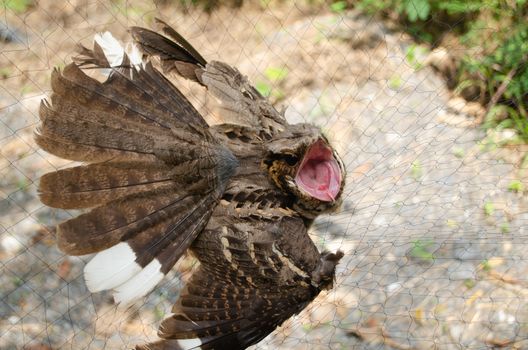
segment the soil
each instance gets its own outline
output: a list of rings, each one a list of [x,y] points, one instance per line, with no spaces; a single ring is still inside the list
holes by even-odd
[[[240,68],[253,81],[271,88],[271,101],[285,110],[289,122],[311,122],[320,126],[341,154],[348,171],[344,206],[339,213],[319,218],[310,234],[321,249],[343,250],[346,254],[339,266],[333,290],[325,294],[253,348],[260,349],[478,349],[495,347],[528,348],[528,260],[526,256],[527,198],[511,185],[526,175],[519,162],[526,148],[507,149],[496,147],[512,136],[509,130],[486,133],[476,126],[474,107],[452,97],[443,79],[424,63],[436,58],[418,47],[406,35],[388,30],[384,24],[354,12],[334,13],[294,2],[252,5],[238,9],[220,8],[209,15],[193,8],[185,12],[167,2],[89,2],[80,0],[57,2],[43,0],[21,15],[6,9],[1,20],[16,31],[17,39],[0,46],[0,349],[123,349],[155,338],[160,320],[168,314],[194,262],[182,260],[157,289],[130,309],[117,309],[108,293],[89,294],[82,276],[82,268],[91,256],[67,257],[55,247],[53,225],[77,213],[47,208],[39,202],[36,189],[41,174],[73,164],[40,151],[31,137],[38,124],[38,103],[50,93],[50,72],[70,61],[78,41],[90,47],[93,34],[107,29],[126,41],[128,25],[150,26],[156,15],[175,25],[208,59],[219,59]],[[219,118],[209,111],[206,96],[186,82],[176,82],[192,95],[192,101],[213,122]],[[270,78],[269,68],[287,72],[283,79]]]

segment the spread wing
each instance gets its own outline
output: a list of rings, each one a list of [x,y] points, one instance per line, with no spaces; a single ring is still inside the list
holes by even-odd
[[[204,120],[177,88],[150,64],[133,63],[122,53],[122,63],[115,69],[104,49],[96,41],[93,51],[83,47],[78,61],[52,73],[52,101],[43,101],[40,110],[41,125],[35,137],[38,144],[45,150],[60,157],[86,163],[80,166],[49,173],[42,177],[39,189],[42,202],[50,207],[91,210],[59,225],[57,232],[58,245],[66,254],[75,255],[98,253],[85,267],[86,282],[92,292],[113,288],[116,302],[126,303],[146,294],[163,278],[206,225],[213,211],[238,163],[235,157],[211,135]],[[110,71],[108,78],[102,82],[88,76],[80,67],[87,67]]]
[[[198,82],[206,87],[220,102],[219,108],[221,116],[230,122],[257,130],[262,138],[269,139],[274,135],[284,130],[287,124],[283,115],[276,110],[253,86],[237,69],[218,61],[207,62],[185,39],[166,23],[160,20],[156,20],[165,36],[144,28],[132,27],[130,31],[135,41],[145,54],[159,57],[163,71],[175,73],[185,78]]]
[[[243,349],[260,341],[286,320],[303,309],[320,291],[318,284],[313,279],[313,273],[319,265],[321,256],[307,234],[303,220],[279,205],[279,201],[269,200],[275,195],[273,191],[253,186],[249,188],[235,181],[225,193],[232,195],[233,201],[222,200],[208,226],[193,244],[192,249],[201,264],[188,283],[172,310],[173,315],[163,321],[159,329],[160,341],[137,347],[137,349]],[[245,189],[231,193],[235,189]]]

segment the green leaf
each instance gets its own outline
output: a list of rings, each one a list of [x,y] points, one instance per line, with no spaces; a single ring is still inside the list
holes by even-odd
[[[491,265],[488,260],[489,259],[486,259],[482,261],[480,265],[482,269],[486,272],[488,272],[492,269]]]
[[[446,222],[448,227],[453,228],[457,228],[459,225],[456,220],[450,219],[449,218]]]
[[[410,255],[415,258],[425,261],[430,261],[434,260],[434,256],[429,250],[433,244],[432,242],[428,241],[415,240],[415,241],[411,242],[413,243],[413,247],[410,252]]]
[[[11,69],[8,67],[4,67],[0,68],[0,78],[4,79],[9,77],[11,74]]]
[[[416,160],[411,165],[411,173],[412,177],[416,180],[420,178],[422,176],[423,172],[423,170],[420,161]]]
[[[390,89],[395,90],[397,90],[402,86],[403,82],[402,78],[398,75],[393,75],[389,80],[388,84]]]
[[[159,307],[159,305],[156,305],[154,309],[154,314],[155,318],[157,321],[162,320],[165,316],[165,312],[163,308]]]
[[[347,7],[347,2],[345,1],[338,1],[336,2],[335,2],[330,5],[330,9],[334,12],[339,13],[341,13],[345,11]]]
[[[524,188],[524,186],[522,182],[518,180],[514,180],[512,181],[511,181],[508,187],[508,189],[509,191],[518,193],[523,192]]]
[[[1,3],[2,7],[4,7],[13,11],[17,13],[22,13],[26,11],[32,4],[32,0],[2,0]]]
[[[270,67],[265,70],[264,75],[272,82],[279,82],[285,79],[287,76],[289,72],[287,68]]]
[[[466,0],[450,0],[448,1],[438,1],[436,5],[440,10],[445,10],[449,13],[447,14],[468,13],[475,12],[481,10],[483,7],[482,0],[474,0],[470,1]]]
[[[265,97],[269,97],[271,93],[272,89],[270,85],[265,82],[261,81],[257,81],[255,85],[255,86],[257,90],[261,95]]]
[[[464,149],[461,147],[454,147],[453,149],[453,153],[455,157],[459,158],[463,158],[465,154]]]
[[[424,21],[429,15],[430,9],[430,5],[428,0],[406,0],[405,8],[405,12],[407,13],[408,18],[411,22],[415,22],[419,19]]]
[[[17,182],[17,186],[18,190],[22,191],[26,191],[28,189],[29,183],[27,179],[25,178],[20,178]]]
[[[312,324],[308,323],[306,323],[302,325],[303,331],[308,332],[313,328]]]
[[[494,204],[491,202],[486,202],[484,205],[484,211],[485,215],[489,217],[490,216],[494,213],[495,207],[494,209]]]
[[[412,65],[415,70],[418,70],[424,67],[423,63],[419,60],[425,55],[427,51],[422,46],[418,46],[414,44],[407,46],[406,53],[406,59],[409,64]]]
[[[472,279],[465,279],[464,281],[464,285],[465,285],[467,289],[471,289],[476,285],[476,281]]]

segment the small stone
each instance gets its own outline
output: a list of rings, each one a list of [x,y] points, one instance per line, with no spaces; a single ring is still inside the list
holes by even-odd
[[[18,323],[20,319],[19,318],[19,317],[13,315],[9,317],[8,320],[10,324],[14,325]]]

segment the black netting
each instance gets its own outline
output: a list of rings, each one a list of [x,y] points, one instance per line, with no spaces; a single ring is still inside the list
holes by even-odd
[[[53,225],[78,213],[47,208],[37,200],[38,179],[47,172],[74,165],[39,150],[33,139],[40,101],[49,94],[51,69],[67,65],[79,41],[90,47],[94,34],[107,30],[127,42],[127,27],[134,25],[150,27],[155,16],[161,16],[186,36],[208,59],[219,59],[239,68],[278,106],[285,106],[289,122],[307,121],[320,126],[342,156],[348,170],[344,204],[338,213],[319,218],[310,233],[320,249],[344,250],[333,290],[320,296],[303,311],[253,348],[258,349],[447,349],[501,347],[528,348],[528,294],[526,240],[528,217],[526,197],[518,190],[525,170],[519,161],[524,148],[499,147],[511,134],[510,128],[486,133],[478,125],[479,104],[455,97],[429,63],[442,61],[442,51],[432,51],[378,18],[355,10],[341,12],[316,2],[246,2],[241,8],[219,7],[209,14],[183,1],[23,1],[7,0],[0,3],[0,348],[5,349],[121,349],[156,338],[157,327],[177,298],[192,263],[182,261],[147,298],[126,311],[114,307],[110,293],[88,293],[81,271],[90,257],[67,257],[55,245]],[[207,100],[197,92],[190,99],[201,111],[207,112]],[[183,83],[183,89],[193,89],[188,83]]]

